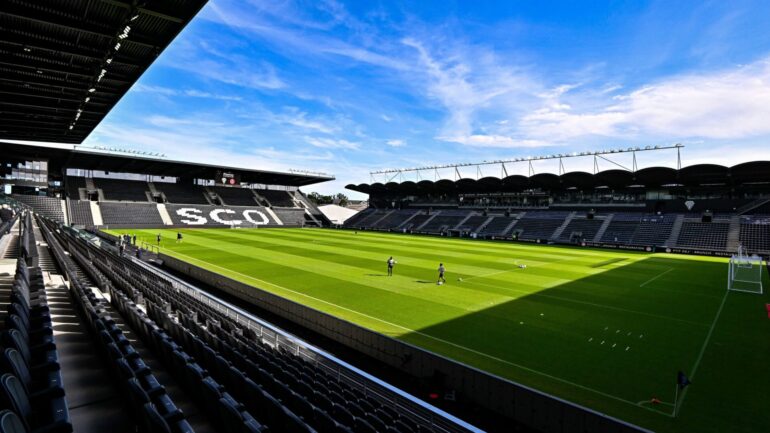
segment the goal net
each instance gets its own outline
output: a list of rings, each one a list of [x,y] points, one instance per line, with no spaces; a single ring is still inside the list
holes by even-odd
[[[763,262],[760,256],[754,255],[750,256],[744,252],[742,246],[739,246],[737,253],[730,258],[728,276],[728,290],[740,291],[761,294],[763,293],[762,276],[763,278]]]

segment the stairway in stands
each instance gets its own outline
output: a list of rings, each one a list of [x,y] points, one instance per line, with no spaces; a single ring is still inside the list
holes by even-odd
[[[553,240],[558,239],[559,237],[569,224],[577,213],[574,211],[567,216],[561,226],[558,227],[551,236],[550,239]]]
[[[684,215],[679,214],[681,215],[677,215],[676,220],[674,221],[670,235],[665,245],[670,247],[675,246],[680,234],[681,230],[684,220]]]
[[[612,220],[614,216],[614,214],[609,214],[605,219],[603,223],[600,227],[593,239],[593,242],[600,242],[604,234],[611,223]]]
[[[735,215],[731,217],[728,230],[726,247],[727,251],[737,251],[738,247],[740,243],[740,230],[741,216]]]

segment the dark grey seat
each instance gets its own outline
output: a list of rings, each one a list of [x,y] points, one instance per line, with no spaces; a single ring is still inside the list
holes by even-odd
[[[0,379],[0,399],[4,407],[8,408],[16,414],[26,427],[34,433],[43,432],[72,433],[72,427],[66,407],[53,407],[41,399],[30,400],[21,381],[14,374],[6,373]]]
[[[22,383],[28,395],[32,398],[44,395],[63,395],[63,389],[61,377],[58,366],[46,365],[31,371],[20,353],[16,350],[12,348],[7,348],[0,353],[3,371],[11,373],[17,377]]]
[[[28,431],[25,426],[22,420],[13,412],[9,410],[4,410],[0,412],[0,433],[27,433]]]

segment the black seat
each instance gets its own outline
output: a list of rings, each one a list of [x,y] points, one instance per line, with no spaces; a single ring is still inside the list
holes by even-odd
[[[0,433],[27,433],[28,431],[25,426],[21,419],[14,413],[8,410],[4,410],[0,412]]]
[[[72,426],[69,421],[69,416],[66,406],[62,409],[53,409],[50,403],[42,399],[37,399],[30,401],[20,380],[10,373],[6,373],[0,379],[0,399],[3,406],[9,408],[17,415],[27,428],[33,432],[39,432],[72,433]]]
[[[143,419],[143,424],[144,430],[148,433],[173,433],[171,428],[152,403],[146,403],[143,407],[144,416]]]
[[[354,427],[357,433],[377,433],[377,431],[369,422],[362,418],[356,418]]]
[[[241,433],[260,432],[263,430],[263,426],[246,411],[241,411],[233,403],[233,401],[222,397],[219,401],[220,416],[224,427],[224,431],[228,433]]]
[[[63,395],[63,389],[60,375],[58,369],[51,365],[47,364],[31,372],[23,358],[19,352],[12,348],[7,348],[1,353],[3,370],[13,374],[20,380],[30,398],[35,398],[39,396],[46,395],[53,396],[54,394]]]
[[[354,422],[354,415],[343,406],[341,405],[335,404],[332,411],[335,419],[342,424],[348,426],[353,426]]]
[[[24,322],[22,318],[15,314],[11,314],[6,320],[6,328],[10,330],[14,329],[20,332],[24,341],[31,346],[34,346],[42,344],[53,343],[52,327],[43,327],[33,330],[29,329],[28,324]]]

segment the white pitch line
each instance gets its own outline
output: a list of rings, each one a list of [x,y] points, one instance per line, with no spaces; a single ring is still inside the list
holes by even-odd
[[[730,290],[726,290],[719,308],[715,316],[708,333],[693,367],[688,378],[694,379],[709,342],[727,299]],[[687,394],[689,386],[684,388],[682,395],[678,402],[675,402],[676,405],[674,409],[674,413],[677,413],[678,407],[681,407]]]
[[[674,268],[669,268],[669,269],[655,276],[650,279],[639,285],[640,288],[643,287],[653,281],[674,270]]]
[[[415,330],[363,313],[333,303],[325,300],[321,299],[274,284],[209,262],[174,251],[173,254],[183,256],[198,262],[206,264],[246,278],[255,281],[275,287],[340,309],[345,310],[376,321],[416,334],[496,361],[502,363],[563,383],[621,402],[637,407],[649,410],[653,412],[660,413],[659,411],[639,405],[632,401],[628,400],[582,385],[503,359],[495,356],[466,347],[450,341],[446,340]],[[673,415],[662,413],[670,417]]]

